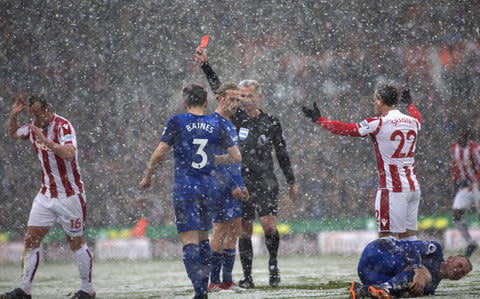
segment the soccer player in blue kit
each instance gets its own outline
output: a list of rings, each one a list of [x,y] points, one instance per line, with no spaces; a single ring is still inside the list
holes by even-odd
[[[182,94],[183,104],[188,113],[173,115],[167,123],[158,146],[150,158],[145,175],[140,184],[143,189],[150,187],[152,177],[156,168],[161,164],[166,153],[170,147],[174,147],[174,173],[173,200],[177,229],[183,245],[183,259],[188,277],[192,282],[195,292],[195,298],[208,298],[208,281],[211,256],[208,233],[212,226],[213,211],[217,189],[216,180],[211,174],[217,164],[233,164],[241,161],[241,154],[228,132],[219,123],[215,118],[203,114],[207,106],[207,92],[202,86],[191,84],[184,88]],[[227,151],[227,154],[219,156],[214,154],[218,145]]]
[[[433,295],[441,279],[459,280],[472,270],[472,265],[468,258],[460,255],[449,256],[445,261],[441,246],[437,241],[413,241],[397,240],[393,238],[380,238],[369,243],[363,251],[358,266],[358,274],[363,284],[356,282],[352,282],[350,288],[350,299],[365,298],[374,298],[415,297],[427,295]]]
[[[212,259],[210,277],[209,291],[217,291],[229,289],[236,284],[233,282],[232,275],[236,252],[236,245],[238,237],[241,231],[242,201],[247,201],[249,197],[247,189],[243,183],[241,169],[241,163],[237,163],[230,165],[218,165],[215,171],[215,177],[217,181],[218,191],[214,216],[213,232],[210,240],[210,244],[212,252]],[[218,102],[218,106],[212,115],[230,134],[237,146],[239,146],[237,133],[235,128],[229,119],[236,111],[240,101],[239,88],[234,82],[225,82],[215,91]],[[216,154],[221,155],[226,153],[224,149],[218,147]],[[222,282],[220,282],[220,272],[222,272]]]

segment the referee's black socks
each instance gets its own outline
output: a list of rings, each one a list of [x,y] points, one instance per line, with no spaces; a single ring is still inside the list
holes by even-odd
[[[245,279],[246,278],[251,277],[251,273],[253,257],[253,251],[252,240],[249,238],[239,238],[238,244],[239,246],[239,253]]]
[[[265,235],[265,243],[268,250],[270,256],[269,261],[269,266],[273,265],[277,266],[277,259],[279,244],[280,239],[279,236],[278,230],[277,229],[273,235]]]

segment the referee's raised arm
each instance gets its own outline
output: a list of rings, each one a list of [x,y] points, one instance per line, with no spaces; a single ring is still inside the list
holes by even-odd
[[[221,81],[211,67],[208,62],[206,51],[207,50],[199,46],[196,50],[195,54],[197,58],[200,62],[201,63],[200,65],[206,77],[213,92],[216,93],[217,89],[221,86]]]

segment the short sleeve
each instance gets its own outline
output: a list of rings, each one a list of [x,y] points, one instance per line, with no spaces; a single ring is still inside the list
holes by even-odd
[[[59,129],[59,140],[61,145],[76,145],[76,138],[75,133],[70,123],[66,123],[62,124]]]
[[[220,147],[224,149],[227,149],[235,145],[235,143],[228,131],[226,130],[225,126],[221,125],[220,124],[219,143]]]
[[[367,135],[376,135],[378,132],[382,123],[381,118],[370,118],[364,120],[357,124],[358,130],[360,135],[363,137]]]
[[[178,118],[176,116],[172,116],[167,122],[161,137],[160,140],[166,143],[170,146],[171,146],[175,145],[178,141],[180,137],[180,127]]]
[[[30,134],[30,129],[27,125],[23,125],[17,129],[16,133],[18,137],[25,140],[29,138]]]

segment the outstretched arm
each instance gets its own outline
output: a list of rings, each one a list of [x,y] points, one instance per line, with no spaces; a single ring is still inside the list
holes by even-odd
[[[220,79],[218,77],[211,67],[208,62],[206,53],[206,49],[203,48],[199,46],[197,48],[195,53],[197,58],[201,63],[201,67],[213,92],[215,93],[218,88],[220,87],[221,83]]]
[[[353,123],[349,124],[337,121],[329,120],[321,116],[321,114],[317,104],[315,102],[313,105],[313,109],[308,108],[303,105],[302,110],[306,117],[311,119],[315,123],[321,126],[329,131],[334,134],[346,136],[361,137],[358,129],[357,124]]]
[[[359,137],[363,137],[360,134],[356,123],[346,123],[338,121],[329,120],[323,117],[321,117],[315,122],[327,130],[334,134],[345,136]]]

